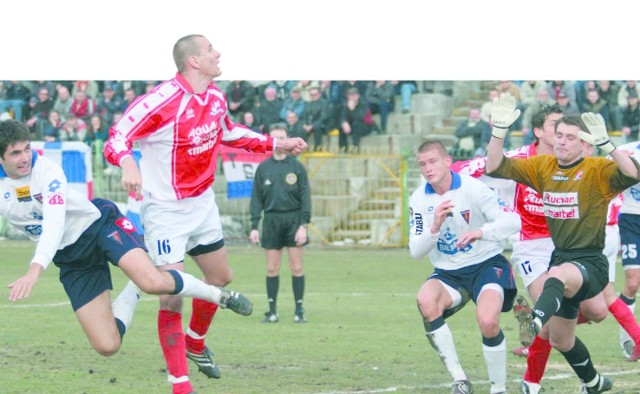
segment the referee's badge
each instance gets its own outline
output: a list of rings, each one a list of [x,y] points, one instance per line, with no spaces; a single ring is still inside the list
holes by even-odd
[[[290,173],[286,175],[285,180],[288,183],[286,184],[292,185],[296,184],[297,180],[297,177],[295,173]]]

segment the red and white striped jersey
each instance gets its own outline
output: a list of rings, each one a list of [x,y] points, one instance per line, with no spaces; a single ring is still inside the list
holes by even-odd
[[[142,189],[144,195],[156,200],[173,201],[200,195],[213,184],[220,144],[255,152],[263,153],[275,149],[275,140],[271,137],[257,133],[242,125],[234,123],[228,115],[226,97],[212,81],[204,93],[196,94],[185,79],[177,72],[176,77],[159,85],[151,92],[135,100],[127,109],[121,121],[111,127],[104,151],[105,158],[113,165],[119,165],[124,157],[132,155],[132,145],[136,141],[142,153],[140,168],[143,181]]]
[[[515,184],[515,190],[512,205],[515,211],[520,215],[522,224],[519,239],[522,240],[529,240],[550,237],[547,224],[545,218],[541,196],[533,189],[528,186],[512,181],[508,182]],[[451,168],[458,173],[471,175],[477,179],[484,175],[486,161],[486,157],[479,157],[470,160],[454,162]],[[505,152],[505,156],[517,158],[528,158],[537,154],[535,144],[531,144],[512,150]],[[502,195],[506,194],[498,190]]]

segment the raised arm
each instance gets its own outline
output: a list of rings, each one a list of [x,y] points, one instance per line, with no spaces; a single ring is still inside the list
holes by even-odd
[[[638,170],[633,160],[629,155],[624,152],[617,150],[615,146],[611,143],[606,127],[606,123],[602,115],[589,112],[582,114],[581,117],[589,132],[580,130],[578,134],[581,139],[599,148],[611,156],[618,166],[622,173],[630,177],[638,177]]]
[[[498,168],[503,159],[503,155],[504,140],[509,128],[521,114],[520,110],[516,108],[516,100],[510,93],[504,93],[499,97],[494,99],[491,112],[491,121],[493,125],[491,139],[487,147],[487,159],[485,171],[488,174],[492,172]]]

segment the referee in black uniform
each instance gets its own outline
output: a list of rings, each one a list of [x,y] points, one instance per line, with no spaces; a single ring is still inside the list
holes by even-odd
[[[292,278],[292,284],[295,303],[294,323],[306,323],[303,305],[303,299],[305,283],[303,268],[303,246],[308,243],[307,227],[311,216],[311,205],[310,188],[306,169],[302,163],[293,157],[274,151],[273,156],[260,164],[256,170],[250,205],[251,225],[250,240],[254,243],[260,243],[265,250],[267,259],[267,269],[266,286],[269,305],[269,311],[265,313],[264,323],[275,323],[279,321],[277,310],[277,296],[279,288],[279,271],[281,266],[282,248],[287,247]],[[287,139],[287,127],[283,123],[270,126],[270,135],[279,141]],[[262,227],[262,239],[258,229],[263,211],[264,219]]]

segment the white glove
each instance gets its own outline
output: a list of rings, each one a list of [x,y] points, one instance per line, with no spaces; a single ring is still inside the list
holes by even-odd
[[[578,132],[579,138],[590,144],[598,147],[608,154],[614,151],[616,148],[610,141],[609,136],[606,129],[606,125],[604,119],[601,114],[597,114],[590,112],[588,112],[581,115],[582,120],[590,133],[580,130]]]
[[[510,93],[504,93],[493,100],[491,112],[491,120],[493,125],[492,136],[498,138],[503,139],[507,133],[509,128],[517,119],[521,113],[520,109],[516,109],[516,100]]]

